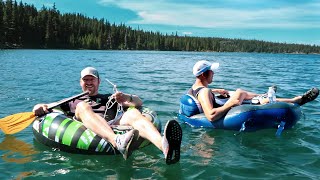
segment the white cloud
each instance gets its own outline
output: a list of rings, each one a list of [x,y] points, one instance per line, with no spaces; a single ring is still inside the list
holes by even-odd
[[[206,28],[231,28],[235,27],[240,28],[320,28],[320,12],[319,9],[320,3],[310,4],[295,6],[271,8],[271,6],[268,8],[244,9],[226,8],[214,8],[205,4],[187,4],[170,2],[165,0],[151,1],[146,2],[138,0],[102,0],[98,3],[105,5],[113,5],[136,12],[139,17],[140,18],[127,23],[136,24],[155,24],[181,26],[188,26]],[[309,17],[308,21],[303,19]]]
[[[194,33],[190,32],[184,32],[181,34],[188,35],[192,35]]]

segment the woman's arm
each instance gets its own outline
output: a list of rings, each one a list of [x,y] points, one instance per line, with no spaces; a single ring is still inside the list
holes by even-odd
[[[199,92],[198,99],[201,105],[205,115],[209,121],[214,121],[219,119],[223,117],[231,108],[237,104],[237,102],[235,101],[228,101],[227,103],[220,107],[214,107],[212,103],[213,102],[212,99],[214,98],[212,93],[210,89],[206,88]]]

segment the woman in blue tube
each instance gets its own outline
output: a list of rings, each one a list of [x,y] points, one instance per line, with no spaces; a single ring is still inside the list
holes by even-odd
[[[210,121],[214,121],[219,119],[223,117],[232,107],[240,105],[245,100],[250,100],[257,96],[263,97],[262,95],[238,89],[231,95],[228,101],[225,104],[221,105],[215,102],[214,93],[220,94],[224,96],[228,96],[229,92],[224,89],[209,89],[208,85],[213,82],[214,71],[219,68],[219,63],[211,63],[205,60],[201,60],[196,63],[193,68],[193,73],[196,79],[192,87],[189,89],[188,94],[193,96],[198,100],[203,111],[206,117]],[[276,101],[283,102],[292,103],[296,103],[301,106],[307,103],[316,99],[319,94],[319,88],[313,88],[309,90],[303,95],[294,97],[290,99],[276,98]],[[269,102],[268,98],[261,98],[259,103],[264,104]]]

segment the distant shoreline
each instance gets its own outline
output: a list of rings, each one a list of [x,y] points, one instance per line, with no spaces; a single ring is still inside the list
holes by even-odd
[[[51,48],[30,48],[12,47],[8,47],[6,48],[0,48],[0,50],[93,50],[110,51],[157,51],[161,52],[170,51],[174,51],[178,52],[180,51],[174,50],[149,50],[139,49],[141,50],[129,49],[86,49],[82,48],[76,49],[67,49],[55,48],[57,49]],[[276,53],[270,52],[272,53],[262,52],[250,52],[232,51],[233,52],[227,51],[222,52],[220,51],[185,51],[181,50],[180,52],[209,52],[224,53],[253,53],[270,54],[285,54],[310,55],[319,55],[320,53],[300,53],[296,52],[288,53],[278,52],[280,53]]]
[[[271,53],[300,54],[320,54],[320,46],[312,45],[279,43],[256,40],[233,39],[217,37],[204,37],[178,36],[177,32],[170,34],[164,34],[157,32],[147,31],[133,28],[124,24],[116,25],[115,23],[111,24],[108,20],[102,19],[90,18],[79,13],[71,13],[61,14],[56,8],[54,4],[52,8],[43,8],[39,11],[32,5],[25,4],[14,1],[8,1],[5,3],[0,0],[0,10],[2,6],[5,13],[0,12],[0,48],[7,49],[65,49],[76,50],[80,49],[97,50],[143,50],[166,51],[206,52],[226,52]]]

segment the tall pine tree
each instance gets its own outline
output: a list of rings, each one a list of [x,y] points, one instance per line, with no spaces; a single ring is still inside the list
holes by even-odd
[[[0,49],[3,48],[4,48],[4,44],[5,40],[4,37],[5,39],[4,29],[4,25],[3,20],[4,20],[3,18],[4,14],[3,9],[4,11],[4,6],[2,1],[0,1]]]

